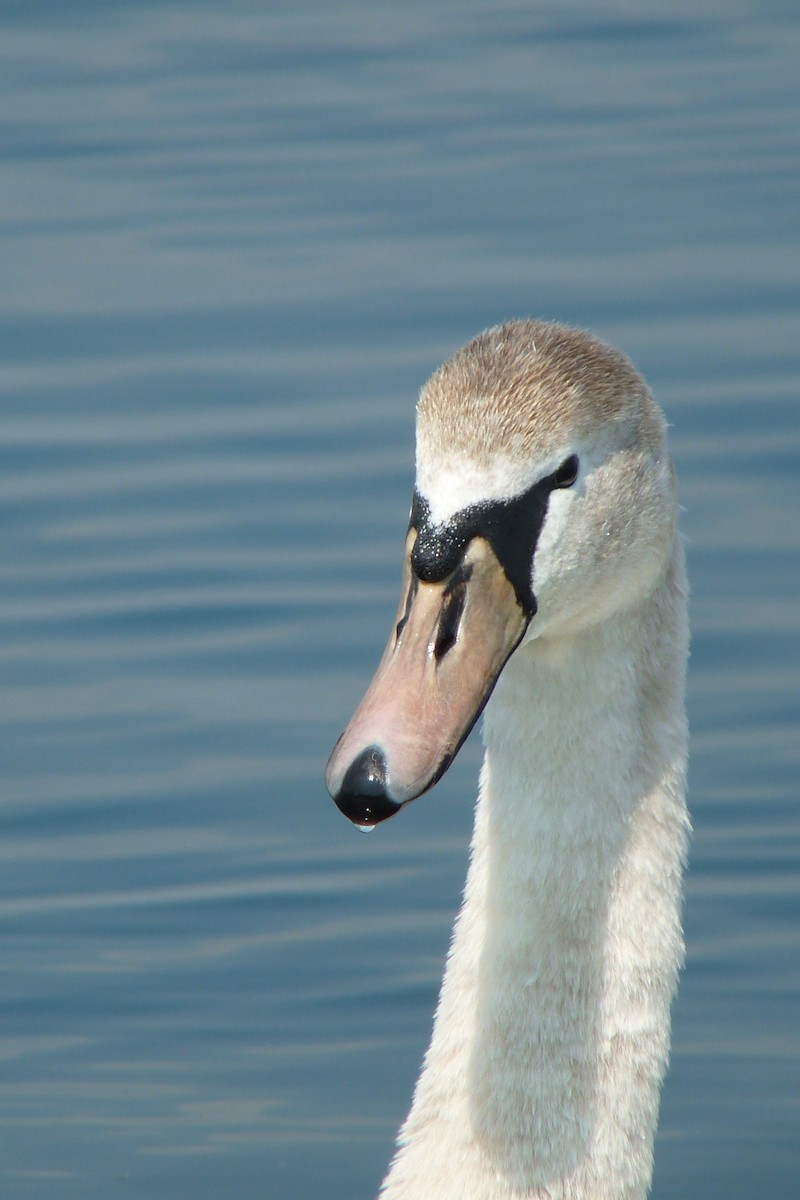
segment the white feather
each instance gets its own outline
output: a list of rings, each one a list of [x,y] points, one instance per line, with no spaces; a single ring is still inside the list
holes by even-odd
[[[649,1188],[659,1091],[668,1058],[670,1005],[683,955],[680,902],[688,823],[684,800],[687,731],[683,698],[688,636],[683,552],[676,530],[676,502],[663,421],[631,366],[597,343],[590,342],[582,397],[563,406],[567,428],[561,437],[549,406],[540,456],[529,454],[538,431],[524,432],[528,454],[515,458],[509,439],[495,452],[488,436],[478,452],[445,452],[448,440],[427,410],[418,448],[418,484],[438,522],[470,503],[516,495],[558,465],[561,454],[579,452],[582,473],[574,488],[554,492],[531,568],[539,609],[522,644],[507,663],[485,713],[485,754],[465,896],[455,927],[431,1042],[394,1161],[381,1191],[382,1200],[642,1200]],[[596,362],[598,380],[621,378],[631,397],[593,415],[590,377]],[[446,408],[449,376],[439,372],[434,399],[458,434],[459,422]],[[502,354],[508,335],[523,339],[525,328],[510,326],[489,334]],[[469,348],[448,369],[457,382],[469,374]],[[509,422],[506,403],[495,422],[504,434]],[[464,409],[476,403],[463,383]]]

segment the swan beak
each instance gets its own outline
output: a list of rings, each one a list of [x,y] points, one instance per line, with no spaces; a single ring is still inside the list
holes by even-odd
[[[485,706],[502,668],[523,637],[529,621],[488,540],[473,537],[456,569],[438,582],[421,582],[411,567],[411,554],[418,533],[412,527],[407,538],[403,584],[396,626],[368,691],[330,756],[326,773],[326,786],[342,813],[361,827],[372,827],[430,788],[445,772]]]

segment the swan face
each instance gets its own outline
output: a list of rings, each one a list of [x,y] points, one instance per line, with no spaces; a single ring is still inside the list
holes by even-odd
[[[582,467],[573,489],[552,494],[531,564],[532,587],[538,601],[538,612],[528,631],[527,640],[573,634],[633,606],[651,591],[667,566],[675,534],[676,512],[675,487],[671,463],[665,448],[654,454],[640,446],[617,445],[610,447],[590,443],[578,452]]]
[[[674,487],[662,416],[640,377],[624,357],[587,334],[529,320],[507,324],[480,335],[442,366],[423,389],[417,411],[417,479],[405,551],[404,575],[396,624],[373,683],[329,759],[325,782],[341,810],[360,825],[374,825],[432,786],[442,775],[482,711],[507,660],[523,641],[566,635],[630,605],[652,588],[667,562],[675,531]]]

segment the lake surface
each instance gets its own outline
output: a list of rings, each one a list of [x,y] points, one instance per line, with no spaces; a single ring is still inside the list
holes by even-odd
[[[504,317],[534,314],[588,327],[627,351],[650,381],[671,422],[693,586],[691,803],[695,829],[685,917],[688,943],[656,1155],[655,1200],[746,1200],[797,1195],[800,1172],[800,736],[800,443],[799,400],[800,24],[794,3],[589,3],[168,3],[8,0],[1,6],[0,511],[1,982],[0,989],[0,1191],[7,1200],[372,1199],[383,1174],[426,1041],[464,871],[480,746],[475,734],[437,790],[368,839],[356,834],[324,794],[324,760],[377,662],[394,610],[413,469],[413,407],[419,385],[462,341]]]

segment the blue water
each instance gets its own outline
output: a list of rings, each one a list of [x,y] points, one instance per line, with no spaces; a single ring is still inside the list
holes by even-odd
[[[800,27],[796,5],[765,0],[647,3],[523,2],[166,3],[6,0],[0,9],[0,530],[1,981],[0,988],[0,1194],[9,1200],[370,1199],[376,1191],[426,1040],[464,870],[480,745],[474,737],[436,791],[369,839],[354,833],[323,793],[325,757],[375,665],[393,614],[412,478],[414,394],[432,369],[470,335],[506,316],[535,314],[589,327],[623,348],[646,374],[672,422],[693,588],[691,804],[696,831],[687,890],[688,961],[675,1011],[674,1050],[657,1146],[655,1200],[747,1200],[798,1195],[800,1172],[800,840],[799,369]]]

